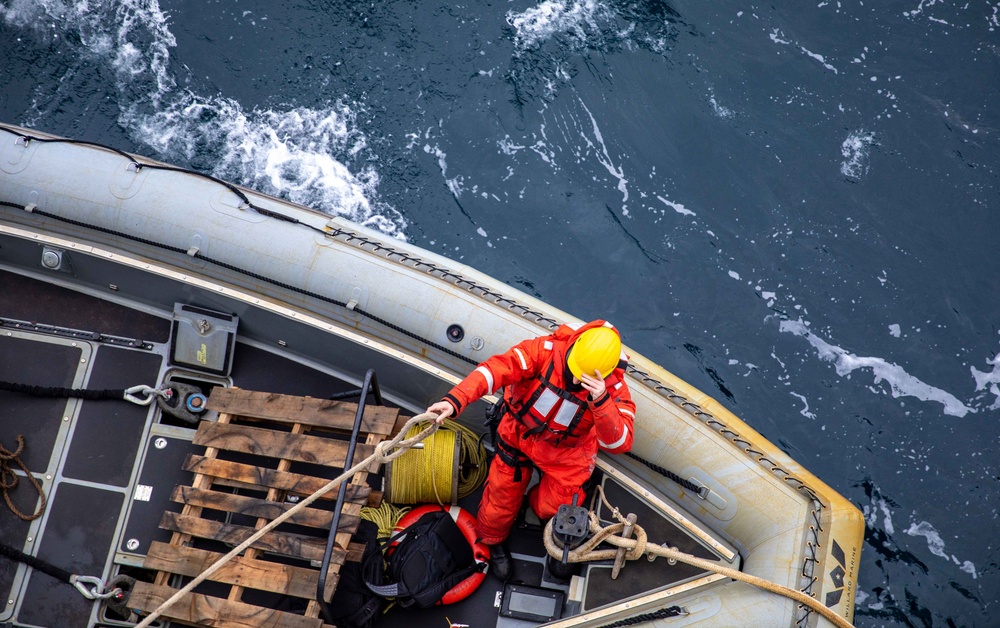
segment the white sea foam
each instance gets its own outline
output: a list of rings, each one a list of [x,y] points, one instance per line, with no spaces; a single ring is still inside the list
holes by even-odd
[[[994,395],[994,402],[987,409],[994,410],[1000,409],[1000,352],[992,359],[985,360],[992,368],[989,372],[979,370],[974,367],[970,367],[971,372],[975,380],[977,392],[987,392]]]
[[[710,104],[712,107],[714,114],[718,117],[724,119],[731,119],[736,115],[733,110],[718,103],[713,93],[710,97]]]
[[[837,69],[833,65],[829,64],[823,56],[813,52],[805,48],[800,46],[800,50],[809,57],[814,59],[818,61],[826,68],[832,71],[836,74],[838,73]]]
[[[520,13],[511,11],[506,14],[507,21],[516,31],[515,42],[520,49],[532,48],[557,34],[566,33],[573,33],[581,40],[586,40],[588,28],[592,30],[599,28],[595,21],[608,10],[601,3],[594,0],[547,0]]]
[[[901,329],[899,324],[891,324],[888,326],[890,334],[894,337],[899,338],[901,335]]]
[[[794,44],[797,45],[800,51],[807,56],[817,61],[827,69],[837,74],[838,71],[832,64],[828,63],[825,57],[806,48],[798,44]],[[775,43],[781,45],[794,45],[792,41],[785,39],[786,35],[778,28],[773,28],[768,37]]]
[[[692,216],[696,215],[694,211],[688,209],[682,204],[671,201],[661,196],[657,195],[655,197],[669,207],[675,210],[679,214]]]
[[[787,40],[783,39],[784,35],[778,28],[774,28],[769,36],[771,40],[775,43],[783,45],[788,45],[792,43]]]
[[[71,35],[65,41],[79,41],[79,64],[105,63],[114,70],[121,109],[118,122],[136,140],[157,150],[161,158],[170,161],[203,161],[211,174],[330,213],[337,214],[402,239],[407,222],[397,211],[377,201],[378,172],[370,165],[353,172],[344,164],[368,146],[366,138],[356,125],[356,117],[350,105],[339,103],[317,108],[301,107],[247,111],[237,102],[222,95],[205,97],[177,87],[180,82],[172,71],[170,55],[176,44],[167,15],[155,0],[112,0],[68,3],[54,0],[16,0],[0,11],[4,20],[16,26]],[[56,96],[49,95],[38,105],[41,118]]]
[[[953,395],[945,391],[927,384],[909,374],[901,367],[879,358],[858,356],[840,347],[830,344],[810,331],[803,320],[782,320],[779,325],[780,331],[803,337],[816,349],[820,359],[834,364],[837,374],[841,376],[847,376],[859,369],[869,369],[873,375],[875,384],[885,382],[894,398],[909,396],[925,401],[940,403],[946,415],[961,417],[976,410],[967,406]]]
[[[237,181],[249,187],[333,214],[337,214],[396,237],[404,238],[405,219],[389,207],[373,205],[368,199],[377,195],[378,172],[370,166],[353,173],[332,155],[356,155],[367,146],[367,139],[355,128],[355,114],[349,106],[339,103],[324,109],[298,108],[286,111],[264,110],[244,111],[236,101],[222,97],[204,98],[188,94],[176,99],[167,107],[151,112],[142,107],[134,107],[121,113],[126,125],[169,160],[191,160],[207,149],[216,157],[211,167],[212,174],[220,178]]]
[[[971,575],[975,580],[977,577],[977,571],[974,564],[970,561],[962,561],[952,554],[950,555],[945,550],[945,544],[938,531],[929,523],[925,521],[911,523],[910,527],[904,532],[911,536],[923,536],[927,541],[929,551],[933,554],[951,561],[955,564],[959,566],[961,570]]]
[[[622,204],[627,203],[629,196],[627,185],[628,180],[625,178],[623,166],[615,166],[609,152],[600,129],[595,118],[582,99],[578,98],[580,104],[590,119],[594,138],[593,142],[588,138],[586,134],[582,134],[582,138],[594,150],[596,158],[618,182],[617,188],[623,195]]]
[[[890,536],[895,533],[892,517],[892,512],[887,502],[883,497],[878,496],[873,498],[871,505],[863,505],[863,514],[868,527],[874,527],[878,526],[878,519],[880,512],[882,516],[882,529]]]
[[[868,173],[868,158],[871,146],[875,143],[874,134],[861,129],[850,133],[842,143],[841,152],[844,159],[841,164],[841,173],[852,179],[861,179]]]
[[[424,152],[437,157],[440,170],[446,184],[453,195],[456,199],[460,198],[464,190],[464,178],[460,176],[449,178],[447,177],[448,167],[446,159],[446,153],[437,146],[431,146],[425,143]]]
[[[800,411],[801,415],[812,419],[816,419],[816,415],[809,411],[809,406],[807,398],[803,395],[794,392],[790,392],[790,395],[795,397],[801,400],[804,407]]]

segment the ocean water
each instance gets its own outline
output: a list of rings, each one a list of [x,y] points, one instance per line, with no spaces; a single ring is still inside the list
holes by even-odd
[[[103,143],[196,169],[348,218],[464,262],[583,318],[606,317],[621,327],[627,344],[713,396],[861,508],[867,521],[856,613],[858,626],[1000,626],[1000,552],[997,533],[1000,492],[1000,0],[815,0],[811,2],[546,0],[334,2],[330,1],[0,0],[0,121]]]

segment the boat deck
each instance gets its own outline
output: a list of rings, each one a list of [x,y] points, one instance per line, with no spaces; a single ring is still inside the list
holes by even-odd
[[[246,442],[271,443],[322,428],[292,420],[261,425],[262,413],[218,397],[211,402],[213,420],[197,430],[150,407],[121,402],[40,398],[0,390],[0,443],[13,451],[17,434],[26,438],[21,459],[43,485],[49,501],[40,519],[27,523],[0,509],[0,541],[74,573],[109,577],[120,572],[141,580],[131,606],[151,611],[168,592],[164,587],[180,585],[274,515],[274,508],[286,508],[283,485],[270,485],[260,477],[259,469],[311,477],[312,483],[338,475],[336,460],[321,459],[327,446],[310,462],[246,447]],[[0,380],[49,387],[103,389],[173,381],[230,394],[241,394],[227,387],[323,400],[356,386],[251,343],[237,341],[229,377],[187,373],[169,365],[171,320],[0,269]],[[571,578],[558,578],[548,571],[538,523],[522,515],[509,541],[515,560],[515,577],[508,587],[561,593],[566,605],[554,610],[564,616],[706,576],[704,572],[681,564],[670,566],[663,560],[629,562],[615,580],[609,562],[578,566]],[[307,589],[316,584],[316,543],[298,543],[296,555],[279,557],[273,546],[257,548],[242,560],[267,562],[257,579],[264,588],[254,590],[251,577],[234,571],[197,591],[207,602],[277,609],[319,627],[316,603],[308,601]],[[14,626],[128,626],[127,618],[83,598],[74,588],[9,561],[0,559],[0,592],[9,600],[0,617]],[[442,625],[444,621],[502,628],[538,624],[500,614],[504,584],[489,573],[481,586],[461,604],[427,609],[390,608],[379,621],[380,626]],[[623,513],[634,512],[651,539],[714,561],[716,555],[609,476],[597,472],[594,478]],[[289,540],[298,534],[322,538],[332,516],[327,504],[284,530]],[[343,512],[340,529],[348,535],[369,490],[358,487]],[[23,513],[37,509],[37,495],[24,477],[10,497]],[[340,535],[349,559],[360,559],[360,551]],[[192,531],[208,527],[216,531],[191,544]],[[478,491],[459,503],[475,513]],[[176,618],[197,625],[196,614]],[[278,582],[276,572],[298,573]],[[244,574],[262,565],[241,565]],[[248,482],[248,468],[257,475]]]

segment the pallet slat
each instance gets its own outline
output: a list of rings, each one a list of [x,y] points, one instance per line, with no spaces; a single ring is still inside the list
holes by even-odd
[[[207,404],[208,409],[248,417],[266,419],[290,424],[297,423],[313,426],[342,429],[348,431],[352,429],[357,410],[357,403],[326,400],[309,397],[299,397],[221,387],[213,390]],[[385,436],[390,434],[399,413],[398,409],[376,406],[367,406],[362,421],[361,431]]]
[[[311,569],[269,561],[236,556],[211,576],[209,580],[308,599],[315,599],[319,571]],[[191,577],[195,577],[211,567],[221,556],[215,552],[180,546],[175,546],[153,541],[143,565],[147,568],[160,570]]]
[[[230,480],[244,484],[280,490],[295,494],[310,495],[325,486],[330,480],[300,474],[201,456],[194,454],[189,454],[183,466],[184,470],[212,476],[216,478]],[[371,491],[371,487],[349,484],[345,498],[347,502],[366,504]],[[326,500],[336,500],[338,491],[332,491],[320,498]]]
[[[256,427],[208,422],[202,422],[192,443],[224,450],[335,467],[343,467],[349,445],[348,441],[334,440],[329,438],[275,431]],[[374,451],[373,447],[358,443],[354,459],[359,461],[371,455]]]
[[[171,498],[174,502],[253,517],[273,520],[293,508],[295,504],[280,503],[258,498],[184,486],[176,486]],[[328,529],[332,522],[334,513],[330,511],[306,507],[291,517],[286,522],[311,527]],[[342,514],[338,529],[356,529],[359,520],[357,516]]]
[[[200,538],[214,540],[231,545],[239,545],[256,532],[255,528],[168,512],[164,513],[160,526],[163,529]],[[313,561],[322,561],[326,543],[325,539],[286,532],[275,531],[266,534],[253,544],[254,548],[287,556],[296,556]],[[359,560],[364,547],[352,543],[347,556],[351,560]],[[335,547],[332,560],[342,563],[344,559],[344,550]]]
[[[321,628],[325,625],[322,619],[283,612],[248,604],[195,593],[188,593],[175,604],[165,611],[163,615],[168,618],[194,625],[218,628]],[[147,609],[155,609],[176,593],[176,589],[143,582],[136,582],[129,599],[130,606]]]

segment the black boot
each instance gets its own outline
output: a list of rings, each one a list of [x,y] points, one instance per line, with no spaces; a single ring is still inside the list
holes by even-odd
[[[505,582],[509,580],[513,573],[513,561],[505,541],[497,544],[489,546],[491,554],[490,563],[492,570],[501,581]]]

